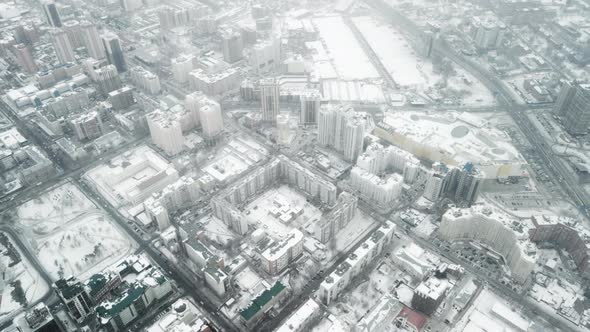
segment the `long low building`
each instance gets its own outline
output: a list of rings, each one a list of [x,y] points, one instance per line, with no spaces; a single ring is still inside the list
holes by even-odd
[[[451,166],[457,166],[467,162],[471,163],[490,179],[527,176],[526,160],[513,145],[509,136],[504,132],[492,126],[488,120],[472,114],[455,112],[436,113],[422,112],[396,112],[394,113],[387,113],[382,122],[378,124],[373,133],[380,138],[413,154],[417,157],[435,162],[441,162]]]
[[[264,316],[264,314],[285,297],[287,293],[287,287],[278,281],[271,287],[266,289],[253,299],[246,308],[244,308],[239,311],[240,318],[243,324],[250,328],[260,321]]]
[[[449,241],[460,240],[474,240],[485,244],[502,256],[506,264],[510,268],[513,279],[521,283],[527,280],[534,268],[536,260],[536,246],[529,241],[528,230],[533,227],[529,219],[517,220],[502,211],[487,205],[474,205],[469,208],[450,208],[443,216],[439,231],[440,236],[444,239]]]
[[[299,307],[275,332],[300,332],[308,330],[308,329],[315,318],[319,317],[321,315],[322,311],[319,305],[313,299],[309,299],[309,300]]]
[[[167,186],[175,182],[179,179],[178,173],[174,166],[149,147],[145,146],[141,146],[133,150],[128,151],[112,159],[105,165],[101,165],[85,173],[84,178],[94,186],[107,201],[118,207],[126,205],[136,205],[142,202],[154,193],[162,190]]]

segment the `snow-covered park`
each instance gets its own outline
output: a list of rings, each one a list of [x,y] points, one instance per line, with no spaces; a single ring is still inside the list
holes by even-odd
[[[27,237],[34,254],[38,257],[40,262],[53,279],[73,275],[83,279],[97,272],[133,251],[137,245],[119,229],[105,212],[100,209],[79,190],[74,184],[68,182],[42,194],[38,197],[23,204],[17,210],[18,221]]]

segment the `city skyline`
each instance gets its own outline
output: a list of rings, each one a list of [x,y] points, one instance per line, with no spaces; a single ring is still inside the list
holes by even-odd
[[[419,332],[590,331],[590,1],[437,0],[321,0],[317,1],[243,0],[9,0],[0,2],[0,296],[0,330],[51,332],[222,332]]]

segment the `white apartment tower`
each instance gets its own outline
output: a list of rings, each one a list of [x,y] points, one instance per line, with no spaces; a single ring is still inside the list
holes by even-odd
[[[68,37],[66,33],[61,29],[54,29],[50,32],[52,41],[57,57],[60,63],[65,64],[69,62],[75,62],[75,55],[72,46]]]
[[[84,40],[81,27],[79,21],[75,20],[69,20],[63,23],[63,29],[67,34],[71,44],[74,49],[84,46]]]
[[[176,82],[182,84],[186,84],[189,80],[189,73],[194,69],[193,62],[194,57],[191,55],[182,54],[176,58],[172,60],[171,64],[173,77]]]
[[[440,198],[442,191],[445,176],[440,173],[434,171],[430,174],[426,183],[424,192],[423,196],[427,199],[433,202],[437,201]]]
[[[99,60],[104,59],[106,55],[103,43],[98,32],[95,24],[91,22],[87,21],[81,21],[81,29],[84,42],[87,51],[89,55],[95,59]]]
[[[146,115],[147,121],[153,143],[169,155],[175,155],[181,152],[184,148],[184,140],[181,123],[173,116],[172,112],[164,112],[160,110],[157,110]]]
[[[222,34],[222,48],[224,60],[229,63],[233,63],[238,61],[238,60],[242,59],[243,46],[243,42],[242,37],[240,33],[236,31],[227,31]]]
[[[332,104],[328,104],[320,110],[319,114],[318,129],[318,141],[321,145],[334,148],[338,152],[342,153],[347,161],[354,162],[362,152],[363,148],[364,130],[364,123],[353,109],[349,106]]]
[[[200,121],[199,113],[201,108],[202,107],[210,103],[216,103],[209,98],[201,91],[196,91],[192,93],[185,96],[184,107],[191,112],[195,125],[199,125]]]
[[[31,47],[27,45],[23,44],[15,44],[14,49],[15,53],[20,66],[28,73],[32,74],[37,72],[38,68],[36,64],[33,57]]]
[[[201,123],[203,134],[207,139],[211,139],[215,137],[222,132],[223,128],[223,120],[219,104],[211,100],[210,102],[200,108],[199,113],[199,118]]]
[[[132,81],[141,89],[147,93],[152,94],[157,94],[161,91],[161,87],[159,77],[155,74],[147,70],[140,66],[136,66],[131,69],[130,74]]]

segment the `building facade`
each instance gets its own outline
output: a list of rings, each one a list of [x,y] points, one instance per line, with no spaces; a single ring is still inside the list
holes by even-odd
[[[337,151],[343,154],[345,160],[355,163],[363,149],[364,131],[364,123],[362,118],[349,106],[343,105],[329,104],[323,106],[319,112],[318,127],[318,143],[324,146],[333,148]]]
[[[58,59],[60,63],[64,64],[75,61],[75,55],[72,46],[68,37],[64,30],[60,28],[55,28],[50,31],[51,38],[52,42],[54,48]]]
[[[562,87],[554,108],[555,113],[561,117],[563,125],[567,132],[573,135],[579,135],[587,133],[590,125],[590,84],[581,84],[576,82],[570,83],[566,82]]]
[[[110,64],[114,65],[119,73],[127,71],[127,64],[125,59],[123,49],[119,37],[115,34],[109,32],[102,36],[102,40],[103,44],[106,54],[108,60]]]
[[[280,96],[280,89],[278,80],[275,78],[268,78],[260,80],[260,90],[261,108],[262,120],[265,122],[274,124],[276,123],[276,119],[280,111],[280,106],[279,102]]]
[[[321,99],[321,94],[318,90],[310,89],[303,92],[300,97],[300,114],[299,123],[302,125],[316,125],[318,122],[318,115],[320,107]]]

